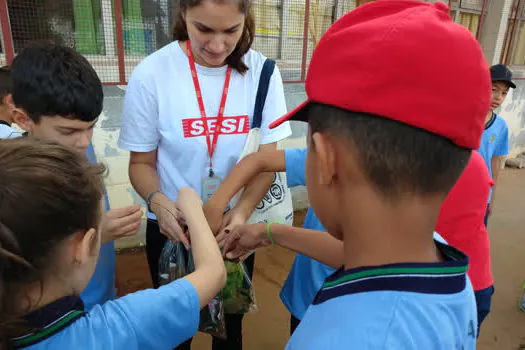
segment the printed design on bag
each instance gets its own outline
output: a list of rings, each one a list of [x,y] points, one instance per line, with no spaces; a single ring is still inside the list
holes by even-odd
[[[256,207],[257,210],[261,210],[267,208],[277,205],[283,201],[285,196],[285,189],[283,185],[278,181],[277,175],[275,172],[273,182],[268,193],[267,192],[263,199]]]
[[[248,115],[243,115],[239,116],[223,116],[221,123],[221,125],[217,125],[217,117],[208,117],[206,120],[210,134],[211,135],[227,135],[248,134],[250,127]],[[201,137],[206,135],[204,121],[202,118],[188,118],[182,120],[184,138]]]

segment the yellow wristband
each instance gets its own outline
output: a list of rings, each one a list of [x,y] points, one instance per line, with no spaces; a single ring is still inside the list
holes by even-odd
[[[276,244],[275,243],[274,239],[273,238],[271,232],[271,226],[272,222],[268,222],[270,223],[267,223],[267,227],[266,230],[267,236],[269,239],[272,245]]]

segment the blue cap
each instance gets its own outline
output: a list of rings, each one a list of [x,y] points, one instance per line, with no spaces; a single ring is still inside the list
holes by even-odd
[[[491,78],[492,81],[501,81],[507,83],[510,87],[515,89],[516,87],[515,83],[512,80],[512,73],[508,67],[502,64],[496,64],[498,65],[494,65],[490,68]]]

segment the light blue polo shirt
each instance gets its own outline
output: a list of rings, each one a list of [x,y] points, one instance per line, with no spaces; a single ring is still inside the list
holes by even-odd
[[[453,247],[434,241],[446,260],[442,263],[408,263],[356,268],[345,271],[341,269],[328,277],[288,343],[286,350],[307,350],[388,349],[411,350],[475,349],[476,343],[477,314],[474,292],[466,273],[468,268],[468,257]]]
[[[509,154],[509,146],[508,127],[505,120],[494,113],[492,118],[486,125],[481,140],[480,147],[477,151],[481,154],[487,166],[487,167],[492,178],[492,166],[491,161],[494,156],[504,156]],[[492,187],[489,198],[489,204],[492,196]]]
[[[188,280],[180,279],[159,288],[143,290],[100,305],[96,305],[87,313],[83,311],[82,301],[77,297],[72,296],[59,299],[29,314],[25,318],[29,325],[38,331],[13,339],[15,348],[21,348],[33,350],[54,349],[152,350],[161,349],[172,349],[194,335],[198,329],[200,310],[199,298],[195,288]]]
[[[115,255],[114,242],[112,241],[101,246],[100,253],[96,269],[90,281],[85,290],[81,293],[81,297],[84,303],[85,309],[88,311],[94,306],[116,298],[115,279]],[[86,157],[90,163],[96,163],[97,161],[95,153],[91,143],[86,152]],[[106,210],[110,209],[107,193],[105,193],[104,198],[106,206]]]
[[[315,260],[298,253],[295,259],[287,279],[280,293],[281,300],[293,316],[301,320],[308,307],[313,301],[315,296],[328,276],[335,272],[334,269]],[[300,149],[285,149],[285,155],[287,182],[289,187],[302,186],[306,185],[305,176],[306,148]],[[317,218],[311,208],[309,208],[305,218],[303,227],[310,229],[322,231],[326,231]]]

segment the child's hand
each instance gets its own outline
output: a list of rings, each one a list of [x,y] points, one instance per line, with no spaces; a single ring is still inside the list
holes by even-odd
[[[271,243],[266,234],[266,225],[259,223],[257,224],[239,225],[233,228],[229,233],[225,235],[223,251],[223,255],[226,259],[236,261],[250,253],[252,251],[258,248],[269,246]]]
[[[178,208],[184,211],[186,210],[190,210],[194,209],[197,204],[200,208],[202,205],[202,201],[200,197],[197,192],[193,189],[188,187],[182,187],[179,191],[178,198],[176,203]]]
[[[216,237],[219,247],[223,247],[224,240],[229,233],[237,226],[246,224],[247,218],[242,214],[234,208],[222,216],[222,223],[218,234]]]
[[[140,227],[143,213],[139,205],[135,204],[127,207],[114,209],[104,212],[101,220],[100,227],[102,238],[102,244],[122,238],[135,235]]]

